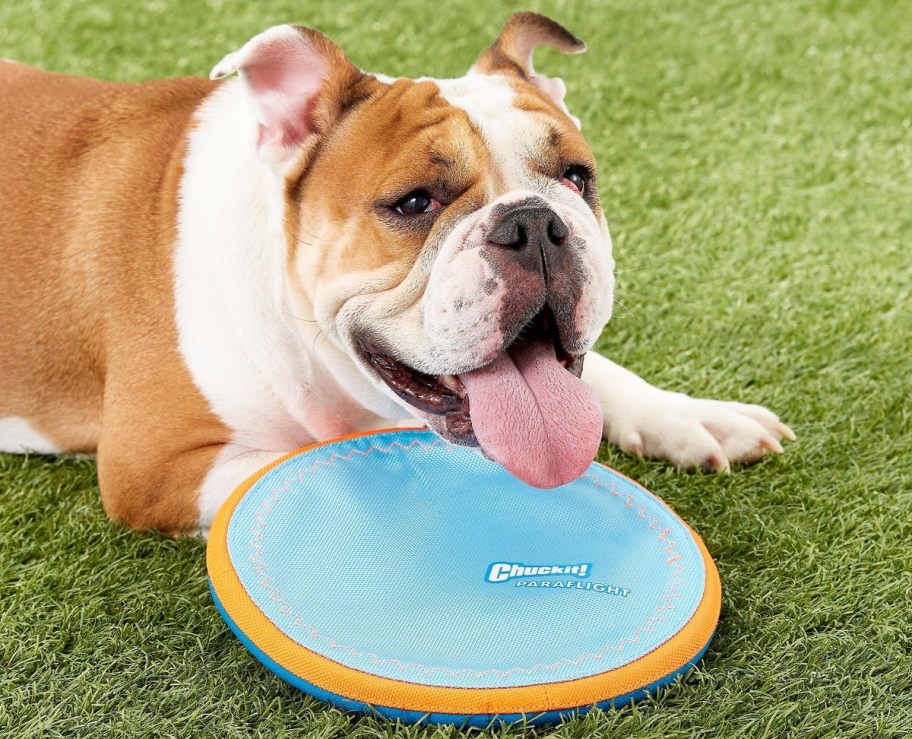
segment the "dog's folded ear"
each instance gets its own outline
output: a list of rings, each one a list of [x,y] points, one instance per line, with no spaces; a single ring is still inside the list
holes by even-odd
[[[532,61],[533,53],[537,46],[546,45],[564,53],[575,54],[586,51],[586,44],[558,23],[540,14],[529,12],[519,12],[511,17],[496,41],[482,53],[472,68],[473,72],[485,74],[501,74],[514,75],[532,83],[569,115],[564,100],[566,89],[564,82],[559,78],[548,78],[535,72]],[[576,125],[580,126],[579,120],[570,116]]]
[[[275,164],[284,163],[310,138],[325,131],[339,114],[351,89],[363,75],[338,47],[320,32],[302,26],[280,25],[269,29],[251,39],[241,49],[226,56],[213,68],[209,78],[219,79],[238,72],[247,88],[258,124],[257,145],[264,158]]]

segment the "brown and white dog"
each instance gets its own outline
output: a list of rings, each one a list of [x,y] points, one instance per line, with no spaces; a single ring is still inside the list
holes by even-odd
[[[731,461],[753,461],[794,435],[774,414],[758,406],[699,399],[658,389],[590,350],[612,313],[614,261],[596,186],[594,157],[564,103],[564,83],[535,73],[531,53],[542,44],[573,54],[586,46],[561,26],[537,14],[520,13],[460,79],[394,79],[361,71],[328,38],[311,29],[284,24],[260,34],[215,66],[213,80],[240,73],[226,83],[192,78],[123,85],[58,75],[0,61],[0,452],[96,452],[104,510],[134,527],[179,532],[204,531],[233,487],[276,456],[310,442],[418,417],[444,438],[480,449],[532,485],[551,487],[578,476],[595,455],[602,434],[624,451],[725,471]]]

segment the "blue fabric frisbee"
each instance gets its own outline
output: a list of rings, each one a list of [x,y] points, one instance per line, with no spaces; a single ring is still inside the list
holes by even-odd
[[[212,593],[221,615],[250,651],[271,671],[308,693],[347,709],[375,712],[405,721],[485,726],[494,721],[548,723],[598,707],[620,706],[645,695],[693,667],[708,645],[719,617],[720,585],[717,571],[701,540],[663,502],[621,474],[595,463],[576,481],[548,491],[531,487],[473,451],[448,444],[427,430],[391,430],[348,437],[298,451],[265,468],[239,488],[221,510],[210,533],[207,561]]]

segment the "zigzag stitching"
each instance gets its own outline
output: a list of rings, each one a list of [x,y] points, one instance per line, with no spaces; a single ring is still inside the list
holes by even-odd
[[[418,663],[405,663],[395,658],[384,658],[372,652],[360,652],[353,647],[340,644],[330,637],[319,634],[316,627],[306,624],[303,619],[282,596],[281,592],[272,585],[274,579],[268,574],[262,544],[265,538],[264,531],[268,517],[280,499],[277,487],[254,516],[256,524],[251,530],[251,552],[249,559],[256,564],[255,572],[262,576],[259,585],[269,592],[269,599],[280,604],[280,613],[289,617],[295,626],[307,632],[311,639],[325,642],[331,649],[346,652],[356,659],[368,659],[375,665],[393,664],[399,672],[415,670],[427,675],[442,673],[453,677],[467,675],[481,678],[489,676],[507,677],[519,673],[531,675],[542,670],[554,673],[562,667],[569,666],[577,667],[587,659],[599,661],[604,659],[609,650],[620,655],[626,646],[639,643],[642,635],[654,632],[656,625],[665,621],[667,613],[674,610],[673,600],[683,597],[680,589],[685,583],[683,566],[673,566],[683,557],[679,552],[671,553],[679,544],[671,539],[663,550],[670,555],[666,561],[670,567],[672,577],[662,598],[663,604],[656,607],[655,615],[648,617],[642,626],[636,628],[631,637],[621,637],[616,645],[605,644],[596,652],[584,652],[574,659],[562,658],[550,664],[539,663],[527,668],[517,667],[504,670],[493,668],[481,671],[465,668],[456,670],[443,666],[429,666]],[[297,480],[302,481],[304,474],[313,474],[321,467],[330,467],[338,461],[350,461],[355,454],[366,457],[375,451],[388,454],[394,447],[406,451],[416,446],[426,450],[441,446],[443,442],[438,439],[427,445],[416,439],[406,445],[394,441],[385,447],[373,445],[364,451],[353,449],[346,455],[331,454],[329,458],[313,463],[310,468],[298,472]],[[647,518],[646,506],[634,505],[632,494],[618,492],[615,483],[606,484],[593,475],[585,475],[597,488],[607,490],[613,496],[624,499],[624,505],[637,511],[638,517],[646,522],[651,530],[657,530],[659,517]],[[666,542],[670,530],[666,528],[658,536],[659,541]],[[286,478],[283,491],[288,491],[290,478]]]
[[[354,448],[344,455],[340,455],[334,452],[325,460],[319,460],[313,463],[310,468],[299,470],[296,481],[301,482],[305,474],[314,474],[319,467],[330,467],[339,461],[350,461],[355,456],[369,457],[372,452],[377,451],[387,454],[394,448],[398,448],[407,451],[417,446],[426,451],[432,448],[443,446],[442,440],[435,440],[427,445],[419,439],[415,439],[409,443],[404,445],[396,440],[385,447],[373,445],[364,450]],[[284,482],[289,483],[290,478]],[[450,448],[445,451],[452,451]]]

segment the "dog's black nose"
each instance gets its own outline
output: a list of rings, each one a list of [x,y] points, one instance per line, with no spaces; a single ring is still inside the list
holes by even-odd
[[[527,204],[514,207],[504,213],[488,234],[488,242],[509,252],[509,261],[541,274],[547,283],[551,274],[559,269],[565,258],[565,250],[563,246],[570,233],[569,229],[562,219],[550,208],[543,205],[531,205]]]
[[[560,246],[569,235],[569,228],[554,211],[544,206],[521,205],[507,211],[492,229],[488,236],[488,241],[496,245],[519,250],[530,246],[533,250],[537,247],[542,250],[547,249],[549,245]]]

